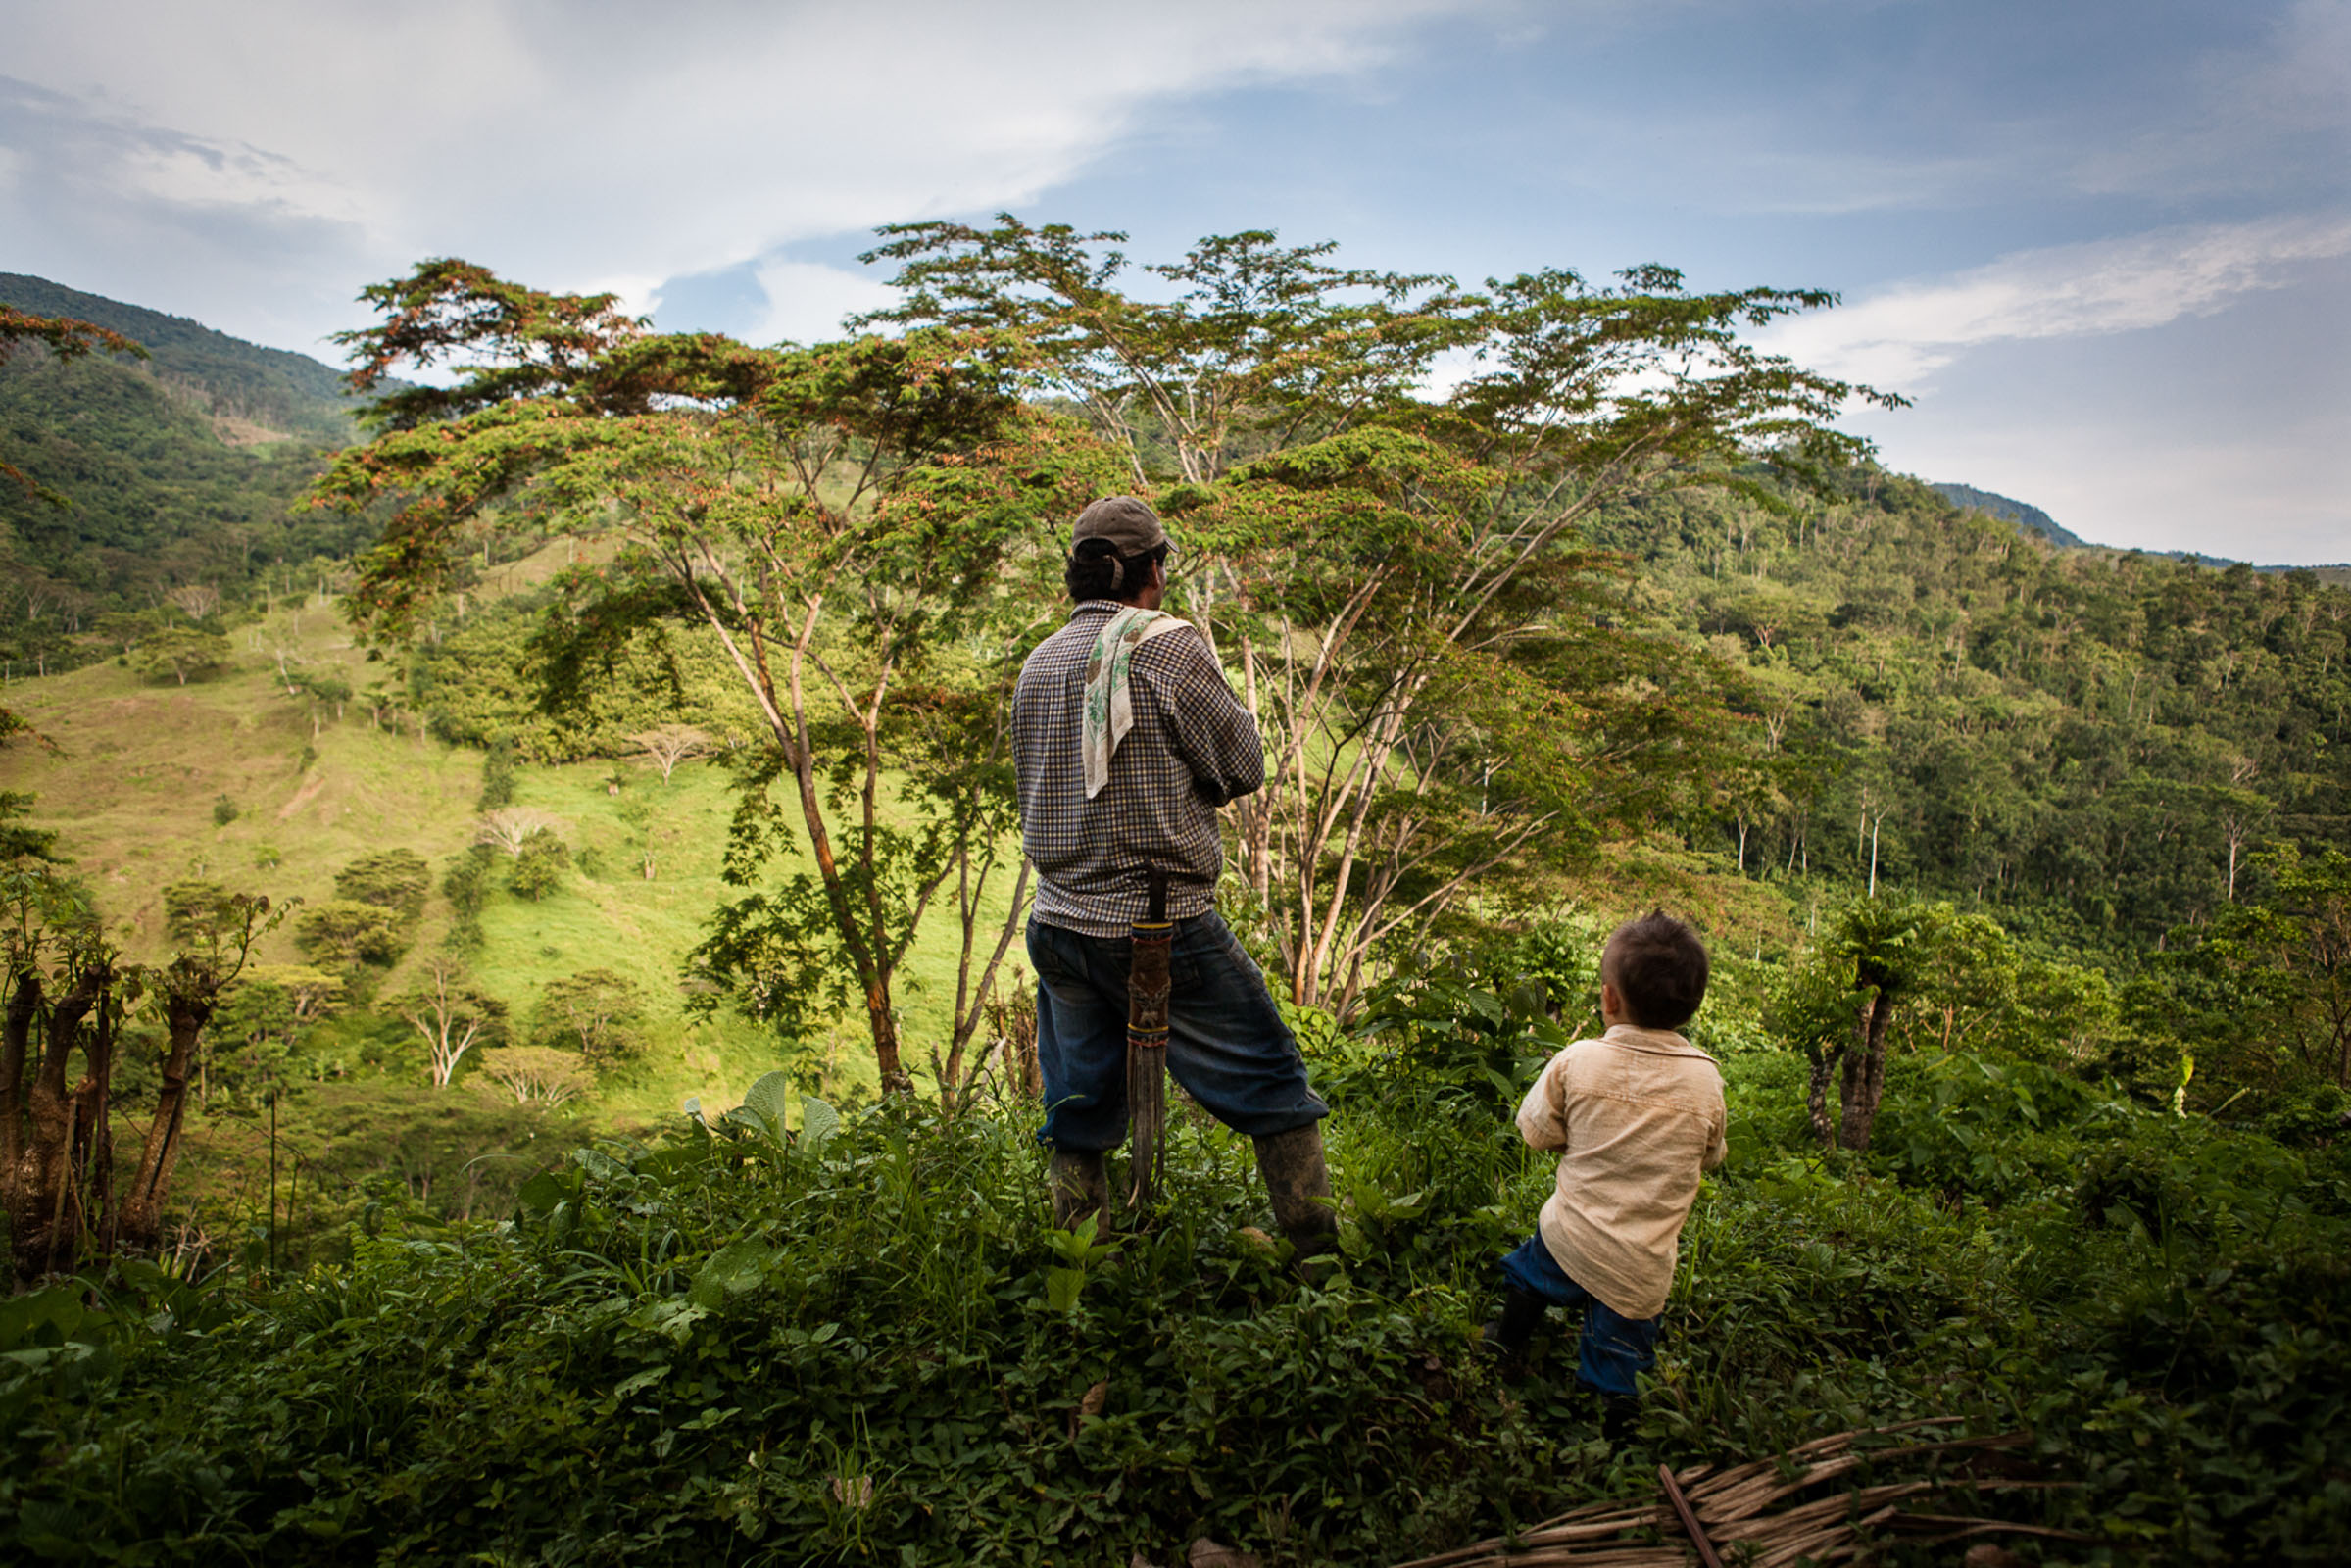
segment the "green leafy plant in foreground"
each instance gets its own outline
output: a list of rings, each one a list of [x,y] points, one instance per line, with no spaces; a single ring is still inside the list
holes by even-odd
[[[1052,1231],[1029,1113],[939,1115],[902,1101],[842,1116],[772,1076],[720,1117],[692,1112],[652,1144],[602,1143],[522,1185],[511,1222],[354,1232],[352,1258],[241,1299],[125,1271],[101,1283],[102,1321],[33,1305],[0,1372],[0,1536],[25,1559],[636,1562],[670,1553],[722,1562],[1167,1560],[1201,1534],[1283,1562],[1389,1562],[1644,1486],[1656,1460],[1747,1458],[1852,1426],[1953,1413],[1977,1430],[2030,1430],[2037,1465],[2078,1485],[2011,1504],[2100,1544],[2039,1547],[2048,1561],[2332,1561],[2345,1542],[2351,1175],[2336,1151],[2302,1152],[2085,1093],[2031,1096],[2042,1133],[2091,1156],[1984,1171],[1922,1136],[1927,1117],[1988,1128],[2024,1114],[2018,1080],[1970,1069],[1889,1093],[1876,1162],[1818,1148],[1805,1125],[1802,1059],[1779,1054],[1734,1061],[1735,1156],[1694,1211],[1640,1444],[1611,1455],[1568,1389],[1573,1334],[1560,1325],[1527,1384],[1499,1386],[1473,1348],[1497,1250],[1528,1232],[1550,1176],[1488,1116],[1463,1116],[1430,1048],[1338,1083],[1331,1144],[1346,1201],[1346,1269],[1324,1289],[1298,1285],[1264,1242],[1246,1142],[1179,1116],[1164,1213],[1116,1239]]]

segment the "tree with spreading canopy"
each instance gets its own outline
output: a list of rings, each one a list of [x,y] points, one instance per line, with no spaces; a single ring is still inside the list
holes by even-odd
[[[428,959],[414,985],[393,1003],[394,1011],[407,1021],[424,1045],[431,1081],[435,1088],[448,1089],[466,1054],[478,1048],[485,1049],[502,1041],[507,1008],[503,1003],[482,990],[461,962],[450,956],[436,956]]]
[[[637,1026],[641,1023],[645,999],[639,986],[613,970],[598,967],[552,979],[545,985],[534,1012],[534,1033],[540,1044],[558,1047],[595,1065],[607,1065],[624,1058],[638,1048]]]
[[[150,633],[141,639],[129,657],[133,668],[146,678],[159,682],[168,677],[183,687],[191,678],[200,680],[219,672],[230,663],[231,652],[227,638],[189,627],[171,627]]]
[[[1712,486],[1782,506],[1752,475],[1757,464],[1809,479],[1864,453],[1830,422],[1848,400],[1899,401],[1763,354],[1739,334],[1835,300],[1817,289],[1691,293],[1671,268],[1636,267],[1605,286],[1554,268],[1464,291],[1447,278],[1339,267],[1330,244],[1287,246],[1266,230],[1205,238],[1179,260],[1143,266],[1151,294],[1130,289],[1123,235],[1030,225],[1006,214],[991,228],[940,221],[892,226],[867,260],[897,262],[902,302],[867,318],[900,328],[1012,333],[1033,349],[1035,390],[1073,404],[1160,506],[1183,545],[1173,597],[1237,671],[1268,738],[1269,787],[1235,807],[1242,875],[1272,915],[1293,1001],[1350,1012],[1382,945],[1438,922],[1466,892],[1531,892],[1604,836],[1692,814],[1751,762],[1722,699],[1736,672],[1643,627],[1624,603],[1622,563],[1581,545],[1578,528],[1604,507],[1662,490]],[[1473,368],[1445,394],[1430,391],[1443,356]]]
[[[884,1085],[906,1088],[894,991],[921,918],[951,877],[972,892],[998,868],[982,836],[1000,828],[1008,767],[944,744],[1000,704],[1008,675],[990,662],[950,658],[961,639],[1010,612],[999,581],[1048,516],[1072,512],[1114,471],[1071,421],[1020,401],[1013,372],[1023,346],[1001,335],[933,329],[808,347],[755,349],[712,334],[652,334],[604,296],[558,296],[522,288],[462,262],[440,260],[367,292],[383,324],[348,335],[356,390],[374,389],[397,368],[475,356],[449,385],[395,390],[373,406],[383,433],[341,459],[319,484],[324,502],[387,509],[381,541],[365,561],[352,605],[364,627],[388,640],[413,630],[493,505],[521,510],[616,543],[610,563],[570,573],[541,634],[553,684],[592,678],[609,648],[647,619],[679,615],[710,628],[765,725],[745,776],[726,871],[737,887],[756,888],[771,858],[797,835],[815,867],[724,907],[697,961],[752,1012],[789,1019],[845,986],[862,1001]],[[899,826],[885,798],[893,785],[918,825]]]
[[[664,783],[668,782],[681,761],[708,752],[712,744],[710,734],[696,726],[679,723],[669,723],[633,733],[627,737],[661,770]]]
[[[420,854],[403,847],[367,854],[349,862],[335,874],[334,885],[338,898],[352,902],[371,905],[390,910],[404,920],[413,922],[421,915],[425,898],[431,886],[430,864]]]
[[[618,544],[612,564],[571,573],[538,642],[553,690],[593,678],[630,629],[662,614],[699,618],[720,641],[767,727],[745,768],[726,874],[753,887],[797,826],[815,868],[725,905],[696,961],[751,1011],[795,1020],[823,993],[859,992],[886,1086],[906,1087],[893,992],[909,944],[933,901],[955,888],[966,956],[943,1084],[955,1082],[1011,927],[989,948],[975,918],[1013,814],[1001,713],[1019,657],[1063,613],[1044,525],[1112,488],[1151,489],[1187,545],[1180,601],[1215,649],[1238,644],[1241,685],[1270,736],[1271,784],[1236,811],[1244,877],[1273,913],[1293,1000],[1349,1009],[1381,947],[1441,920],[1467,890],[1530,891],[1605,835],[1691,813],[1745,755],[1720,694],[1731,672],[1648,632],[1620,608],[1622,564],[1577,544],[1577,525],[1607,501],[1674,486],[1756,487],[1751,464],[1806,474],[1863,450],[1829,421],[1859,389],[1756,351],[1739,333],[1832,300],[1817,290],[1691,294],[1670,269],[1637,268],[1607,287],[1553,270],[1462,292],[1445,279],[1351,270],[1262,231],[1216,237],[1149,271],[1180,291],[1169,301],[1122,292],[1120,238],[1004,220],[992,230],[939,222],[887,229],[872,259],[899,263],[890,336],[759,350],[709,334],[652,334],[604,296],[543,295],[450,260],[367,291],[383,324],[348,335],[355,390],[375,390],[392,369],[477,356],[445,384],[397,390],[373,406],[385,431],[320,481],[323,501],[386,512],[352,602],[367,629],[393,638],[416,624],[490,507],[516,508]],[[1446,352],[1481,368],[1440,399],[1427,383]],[[915,828],[884,809],[893,784]]]

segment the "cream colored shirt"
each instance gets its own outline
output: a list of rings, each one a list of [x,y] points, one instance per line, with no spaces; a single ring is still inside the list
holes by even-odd
[[[1539,1229],[1545,1246],[1569,1277],[1619,1314],[1636,1319],[1658,1315],[1667,1300],[1677,1263],[1679,1233],[1695,1200],[1702,1170],[1718,1165],[1727,1154],[1727,1116],[1719,1065],[1677,1033],[1617,1023],[1601,1039],[1581,1041],[1560,1051],[1543,1069],[1517,1111],[1517,1126],[1533,1149],[1560,1152],[1555,1190],[1542,1210]]]

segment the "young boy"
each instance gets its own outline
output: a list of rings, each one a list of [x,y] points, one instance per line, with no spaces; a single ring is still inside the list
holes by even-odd
[[[1600,967],[1604,1035],[1566,1047],[1546,1065],[1517,1111],[1517,1127],[1529,1147],[1560,1152],[1555,1190],[1541,1211],[1538,1233],[1502,1260],[1507,1295],[1500,1315],[1487,1330],[1488,1344],[1515,1364],[1549,1304],[1583,1312],[1577,1381],[1602,1396],[1605,1431],[1613,1442],[1630,1429],[1639,1374],[1654,1367],[1659,1313],[1667,1300],[1677,1261],[1679,1233],[1696,1196],[1701,1174],[1727,1155],[1725,1103],[1718,1065],[1675,1031],[1696,1013],[1710,972],[1707,952],[1689,925],[1655,911],[1618,927],[1604,947]]]

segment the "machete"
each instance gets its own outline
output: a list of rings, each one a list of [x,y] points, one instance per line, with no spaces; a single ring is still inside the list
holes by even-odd
[[[1165,1133],[1165,1079],[1173,924],[1166,917],[1166,872],[1154,866],[1145,871],[1149,889],[1147,918],[1131,924],[1127,1079],[1133,1183],[1127,1200],[1130,1211],[1141,1213],[1152,1204],[1162,1173]]]

